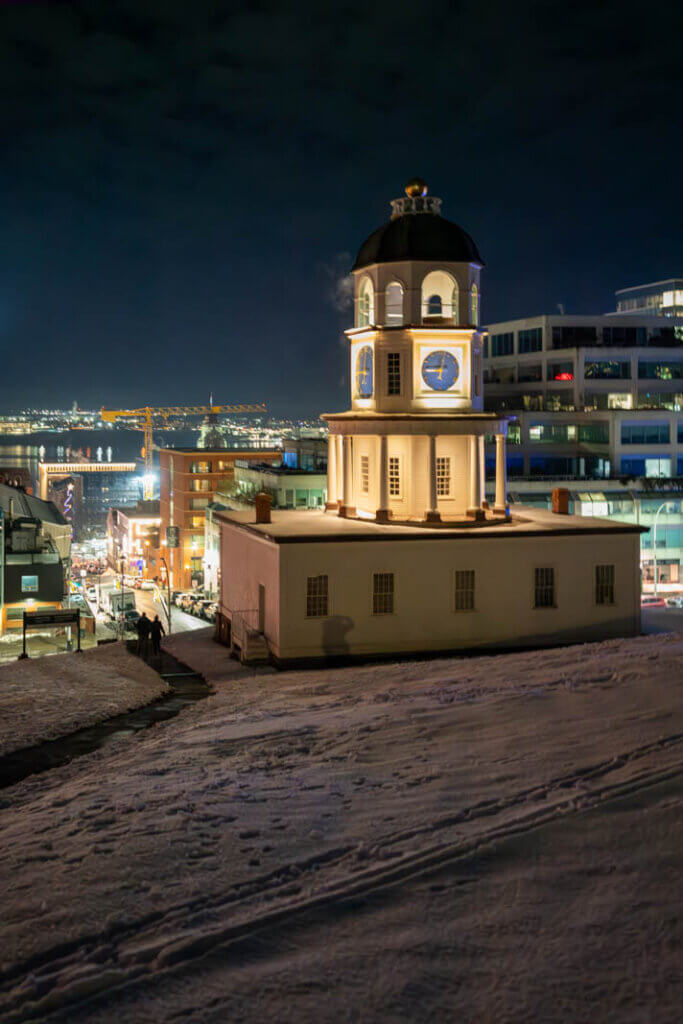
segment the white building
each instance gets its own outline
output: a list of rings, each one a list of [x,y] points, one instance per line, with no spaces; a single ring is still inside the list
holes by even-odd
[[[508,509],[505,461],[507,418],[483,407],[483,333],[479,328],[480,273],[483,263],[471,237],[440,215],[440,200],[427,196],[425,183],[414,181],[392,205],[392,218],[365,241],[354,264],[355,325],[348,331],[352,386],[351,410],[325,416],[329,429],[327,511],[264,511],[219,512],[221,579],[219,636],[247,657],[257,654],[282,662],[324,657],[380,655],[490,646],[527,646],[632,634],[639,631],[638,527],[536,510]],[[492,507],[484,500],[485,436],[496,438],[495,492]]]

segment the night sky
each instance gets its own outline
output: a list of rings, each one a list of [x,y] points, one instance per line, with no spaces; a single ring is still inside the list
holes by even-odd
[[[614,289],[683,274],[681,209],[682,20],[680,3],[522,2],[285,2],[218,0],[87,0],[55,3],[0,3],[0,353],[0,410],[43,405],[160,404],[205,401],[265,400],[274,414],[308,415],[348,406],[347,354],[341,332],[352,321],[344,279],[362,240],[389,216],[389,202],[416,173],[444,200],[443,213],[473,234],[487,266],[482,279],[482,322],[553,312],[601,313],[614,308]]]

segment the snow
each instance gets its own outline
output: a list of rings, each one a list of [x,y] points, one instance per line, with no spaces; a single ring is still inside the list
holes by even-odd
[[[18,661],[0,666],[0,756],[44,741],[65,735],[110,717],[148,704],[169,689],[155,671],[138,658],[128,653],[122,643],[112,643],[79,654],[73,653]]]
[[[226,652],[200,633],[170,640],[177,657],[206,671],[217,692],[172,719],[0,793],[3,857],[0,868],[0,1019],[95,1022],[354,1021],[679,1021],[683,995],[680,851],[683,834],[681,637],[668,634],[530,653],[281,673],[228,670]]]

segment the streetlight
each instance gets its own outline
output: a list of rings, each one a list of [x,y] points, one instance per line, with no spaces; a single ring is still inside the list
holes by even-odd
[[[167,586],[167,605],[168,627],[168,634],[170,637],[172,628],[171,623],[171,608],[170,585],[170,576],[165,558],[160,555],[160,562],[165,570]]]
[[[657,558],[656,535],[658,517],[663,508],[667,507],[670,502],[666,501],[659,505],[655,513],[653,529],[653,557],[654,579],[654,596],[657,597],[658,579],[658,567]]]

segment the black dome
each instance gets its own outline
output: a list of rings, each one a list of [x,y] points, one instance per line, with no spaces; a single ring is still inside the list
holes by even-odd
[[[358,270],[371,264],[407,260],[422,260],[452,262],[468,262],[484,265],[474,241],[462,228],[434,213],[411,213],[393,218],[370,235],[360,248],[352,270]]]

